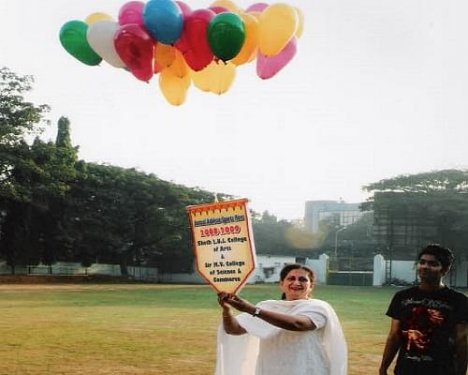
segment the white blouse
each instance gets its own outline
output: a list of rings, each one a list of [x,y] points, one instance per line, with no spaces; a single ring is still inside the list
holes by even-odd
[[[216,371],[215,375],[347,375],[347,351],[346,342],[338,319],[335,312],[329,304],[321,300],[311,299],[292,301],[278,301],[272,300],[260,302],[257,306],[266,310],[289,314],[306,316],[310,318],[317,328],[310,331],[291,331],[282,329],[245,313],[240,314],[236,318],[241,326],[247,331],[246,335],[235,336],[226,334],[221,326],[218,332],[218,347]]]

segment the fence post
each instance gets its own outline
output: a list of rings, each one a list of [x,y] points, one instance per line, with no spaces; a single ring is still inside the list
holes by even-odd
[[[326,285],[328,284],[329,261],[329,256],[326,254],[322,254],[319,256],[320,264],[320,273],[321,274],[317,275],[318,281]]]
[[[384,257],[380,254],[378,254],[374,256],[373,270],[373,286],[381,286],[384,284],[385,280],[385,261]]]

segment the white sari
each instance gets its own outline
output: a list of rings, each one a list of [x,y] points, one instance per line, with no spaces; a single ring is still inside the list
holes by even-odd
[[[218,331],[216,375],[347,375],[347,347],[340,323],[332,307],[326,302],[315,299],[308,300],[284,301],[271,300],[260,302],[257,306],[263,309],[287,314],[308,316],[318,328],[310,331],[290,331],[279,328],[251,315],[243,313],[235,317],[241,325],[248,333],[238,336],[226,334],[221,325]]]

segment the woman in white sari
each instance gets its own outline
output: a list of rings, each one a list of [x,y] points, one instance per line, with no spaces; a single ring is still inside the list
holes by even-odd
[[[216,375],[347,375],[347,353],[346,342],[338,319],[332,307],[326,302],[310,298],[315,279],[313,271],[307,267],[297,264],[284,266],[280,276],[280,287],[283,293],[282,300],[271,300],[263,301],[255,305],[233,294],[221,293],[217,296],[222,309],[223,323],[218,332]],[[232,316],[232,308],[243,313],[236,316]]]

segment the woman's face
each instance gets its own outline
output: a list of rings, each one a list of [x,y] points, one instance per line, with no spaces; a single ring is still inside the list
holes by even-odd
[[[283,293],[285,294],[286,300],[292,300],[307,299],[309,295],[313,288],[311,280],[308,272],[302,269],[293,269],[288,273],[283,281],[280,281],[280,287]]]

